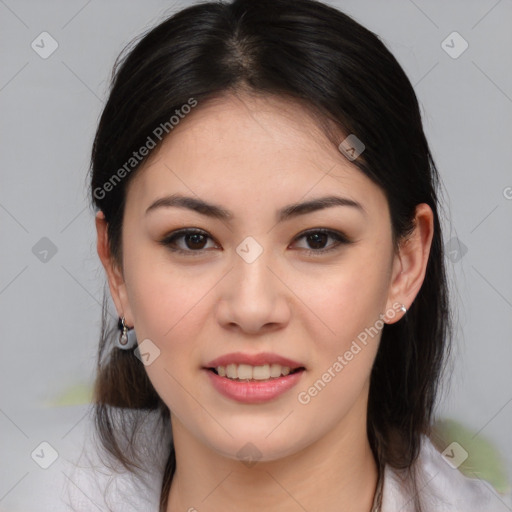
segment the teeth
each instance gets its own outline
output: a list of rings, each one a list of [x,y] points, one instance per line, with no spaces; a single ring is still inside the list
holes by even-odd
[[[279,377],[281,374],[281,365],[277,364],[273,364],[271,365],[270,366],[270,376],[276,378],[274,377]]]
[[[278,364],[268,364],[257,366],[253,366],[246,364],[228,364],[230,365],[216,367],[216,371],[219,376],[226,377],[230,379],[251,380],[266,380],[272,378],[276,378],[287,375],[291,372],[291,367],[282,366]]]
[[[256,366],[252,368],[252,378],[256,380],[264,380],[269,379],[271,375],[270,372],[270,368],[268,364],[261,366]],[[240,371],[239,374],[240,376]]]
[[[235,364],[231,364],[226,367],[226,376],[231,379],[239,378],[238,377],[237,367]]]
[[[249,365],[245,364],[242,364],[238,365],[238,378],[241,379],[252,379],[253,377],[253,369],[254,368]]]

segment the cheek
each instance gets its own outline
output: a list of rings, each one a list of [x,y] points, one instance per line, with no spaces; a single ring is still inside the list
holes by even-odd
[[[318,314],[318,319],[313,318],[309,331],[309,336],[314,346],[311,371],[298,392],[297,400],[299,404],[312,414],[325,415],[325,411],[329,410],[336,421],[344,417],[366,389],[384,325],[379,315],[383,312],[382,308],[386,298],[384,272],[380,273],[374,268],[365,270],[363,265],[354,265],[352,272],[342,270],[338,272],[321,286],[311,287],[307,305]]]
[[[354,254],[351,258],[346,260],[343,265],[330,269],[322,276],[318,275],[302,278],[304,285],[302,292],[303,296],[307,298],[304,304],[316,313],[317,323],[317,339],[324,339],[337,351],[347,345],[365,329],[375,325],[379,319],[379,315],[384,312],[388,290],[387,274],[382,264]],[[322,330],[324,334],[319,338],[318,335]]]
[[[176,333],[194,325],[193,321],[197,316],[198,310],[197,306],[213,284],[213,277],[206,272],[199,274],[197,268],[173,265],[165,250],[146,243],[127,245],[125,264],[127,294],[134,318],[134,323],[145,337],[154,338],[162,343],[174,339],[183,339],[183,335],[178,337]]]
[[[155,389],[169,407],[179,413],[187,402],[187,394],[182,391],[190,388],[190,377],[197,374],[203,355],[199,341],[205,336],[201,334],[208,323],[212,308],[210,293],[220,277],[209,268],[190,267],[173,265],[163,251],[154,248],[145,249],[133,244],[125,251],[126,257],[124,263],[127,292],[139,343],[149,338],[158,348],[160,354],[151,364],[144,367]]]

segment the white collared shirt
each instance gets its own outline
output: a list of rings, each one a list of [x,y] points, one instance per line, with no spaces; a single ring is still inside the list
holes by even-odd
[[[427,437],[424,437],[417,465],[422,474],[417,484],[424,512],[512,512],[512,504],[510,495],[501,497],[488,482],[475,478],[470,478],[464,475],[457,469],[451,466]],[[383,495],[381,512],[414,512],[413,497],[410,493],[404,490],[401,484],[401,472],[387,466],[384,475]]]
[[[90,421],[80,456],[75,456],[59,462],[60,466],[41,474],[47,481],[32,484],[34,504],[23,503],[23,512],[90,512],[94,511],[117,512],[158,512],[161,480],[171,437],[170,428],[163,434],[151,430],[154,426],[151,416],[141,433],[149,434],[154,442],[153,447],[147,454],[147,464],[144,481],[125,471],[114,472],[103,463],[99,450],[92,440],[94,435]],[[448,463],[427,437],[423,437],[418,464],[419,471],[418,490],[424,512],[512,512],[512,500],[510,495],[504,496],[498,494],[489,483],[477,478],[468,478]],[[415,512],[413,496],[401,483],[404,472],[386,466],[383,477],[381,512]],[[201,510],[200,499],[195,508]]]

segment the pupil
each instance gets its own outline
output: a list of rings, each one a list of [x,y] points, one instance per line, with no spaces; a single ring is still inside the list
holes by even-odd
[[[308,238],[312,247],[317,249],[322,248],[325,244],[327,236],[325,233],[316,233],[308,236]]]
[[[201,249],[204,245],[204,235],[196,233],[194,234],[190,234],[186,236],[186,240],[188,248],[191,249]],[[199,247],[197,245],[198,243]]]

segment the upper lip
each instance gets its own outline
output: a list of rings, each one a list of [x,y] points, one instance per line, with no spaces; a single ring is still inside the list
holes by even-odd
[[[305,366],[300,363],[291,359],[272,353],[265,352],[256,354],[250,354],[239,352],[232,353],[223,355],[209,362],[204,366],[207,368],[215,368],[219,366],[226,366],[230,364],[247,364],[253,366],[259,366],[267,364],[278,364],[282,366],[289,367],[292,369],[302,368]]]

